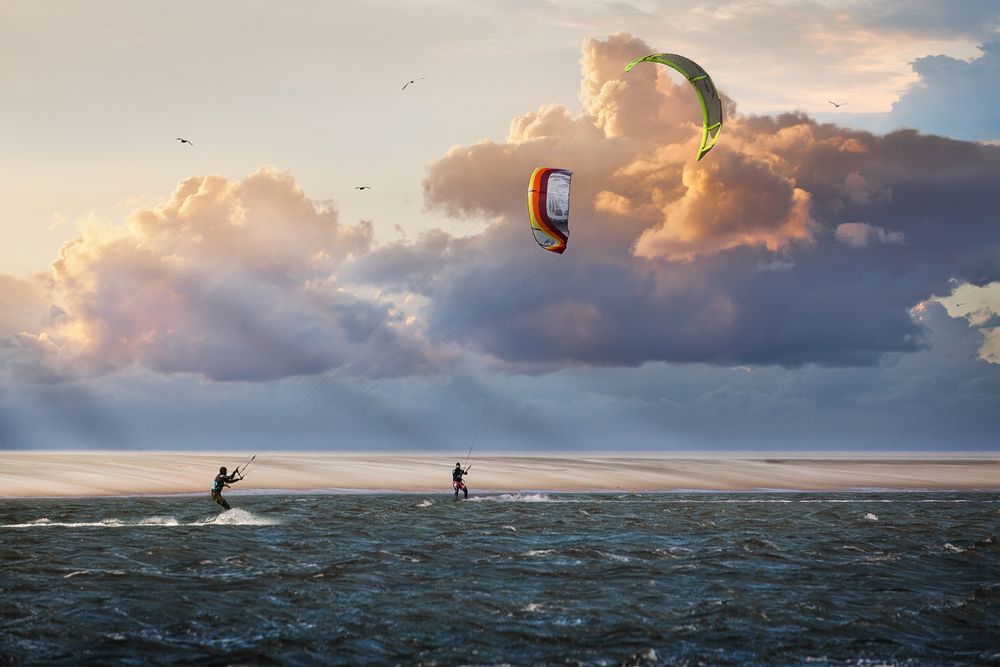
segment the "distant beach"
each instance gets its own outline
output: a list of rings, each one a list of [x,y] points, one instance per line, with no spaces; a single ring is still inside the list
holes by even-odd
[[[787,453],[706,455],[645,453],[617,454],[515,454],[474,457],[467,481],[472,493],[536,490],[559,492],[629,492],[790,490],[809,491],[906,490],[1000,490],[1000,453],[919,453],[825,454]],[[76,497],[206,493],[220,464],[231,470],[248,459],[230,452],[208,453],[172,452],[0,451],[0,497]],[[246,480],[235,485],[229,493],[306,492],[394,492],[429,493],[450,491],[450,471],[457,458],[454,454],[281,453],[260,454],[249,469]]]

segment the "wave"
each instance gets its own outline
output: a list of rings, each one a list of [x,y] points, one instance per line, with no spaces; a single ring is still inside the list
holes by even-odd
[[[468,501],[487,502],[519,502],[528,503],[551,502],[559,502],[542,493],[518,493],[514,494],[503,494],[491,496],[477,496],[469,498]]]
[[[133,520],[126,520],[113,518],[96,521],[74,522],[65,522],[51,521],[47,516],[27,523],[5,524],[0,525],[0,529],[61,528],[122,528],[145,527],[168,527],[222,525],[277,525],[282,524],[279,520],[260,516],[248,511],[240,509],[232,509],[212,517],[198,521],[183,523],[173,517],[165,516],[154,516],[146,518]]]
[[[64,522],[52,521],[46,518],[39,519],[28,523],[12,524],[2,524],[0,528],[22,529],[27,528],[55,528],[59,527],[72,528],[86,528],[97,527],[112,528],[146,526],[175,526],[180,524],[176,520],[168,522],[161,517],[154,517],[155,521],[140,519],[136,520],[107,519],[98,521],[78,522]]]
[[[113,569],[109,570],[105,569],[100,569],[90,570],[87,569],[70,572],[62,577],[65,579],[81,576],[91,576],[89,575],[108,576],[106,575],[122,577],[130,574],[124,570],[118,569]]]
[[[242,509],[236,508],[221,513],[207,520],[186,524],[191,526],[208,525],[255,525],[259,526],[268,525],[279,525],[283,522],[277,519],[264,517]]]

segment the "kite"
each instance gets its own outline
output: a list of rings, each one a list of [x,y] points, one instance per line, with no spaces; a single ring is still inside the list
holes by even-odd
[[[545,250],[561,254],[566,250],[569,232],[568,224],[569,218],[570,188],[572,172],[564,169],[546,168],[538,168],[533,171],[529,182],[528,199],[529,220],[536,241]]]
[[[695,88],[701,107],[703,118],[703,131],[697,159],[700,160],[715,144],[721,131],[723,120],[723,116],[721,100],[711,78],[703,68],[686,57],[674,54],[660,53],[636,59],[626,65],[625,70],[627,72],[640,62],[656,62],[670,67],[681,73],[691,84]]]

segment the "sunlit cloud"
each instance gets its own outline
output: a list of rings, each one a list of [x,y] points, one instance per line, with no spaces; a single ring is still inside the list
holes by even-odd
[[[307,199],[290,175],[264,167],[239,182],[214,176],[185,179],[165,203],[132,211],[123,227],[87,220],[78,237],[63,247],[42,285],[7,282],[5,292],[30,290],[32,307],[38,304],[42,287],[56,317],[33,326],[22,317],[22,330],[7,322],[8,346],[18,353],[10,366],[41,381],[106,373],[137,364],[162,373],[192,372],[217,380],[259,380],[322,372],[354,356],[380,324],[384,337],[393,342],[399,317],[391,314],[392,303],[353,293],[337,280],[338,270],[351,258],[369,251],[372,233],[368,224],[344,225],[334,209],[318,207]]]
[[[159,373],[196,373],[215,380],[264,380],[326,371],[349,362],[354,372],[374,375],[431,372],[454,363],[460,350],[530,374],[577,366],[637,366],[653,361],[704,362],[732,367],[877,364],[884,354],[913,352],[925,345],[921,321],[908,310],[948,287],[950,279],[981,284],[1000,279],[993,214],[995,186],[988,177],[1000,168],[1000,149],[905,131],[882,136],[815,122],[806,115],[746,116],[726,97],[723,136],[704,160],[695,161],[701,114],[691,87],[654,64],[625,73],[623,64],[654,49],[638,38],[622,33],[583,44],[579,114],[552,102],[511,118],[506,139],[456,146],[430,164],[423,184],[427,208],[472,223],[464,236],[437,229],[377,245],[370,223],[345,224],[332,206],[311,201],[290,175],[264,168],[239,181],[213,176],[184,179],[167,201],[133,211],[124,227],[88,220],[79,237],[63,246],[44,287],[57,316],[13,332],[8,345],[42,377],[101,374],[139,365]],[[536,257],[524,211],[524,184],[535,166],[557,166],[574,171],[569,250],[563,258]],[[365,366],[368,348],[399,352],[410,361]],[[371,332],[383,330],[386,340],[369,346]]]
[[[582,52],[581,116],[551,104],[513,119],[507,141],[459,146],[431,165],[424,185],[428,205],[455,217],[491,219],[489,228],[469,241],[469,263],[458,257],[428,293],[430,315],[476,299],[476,286],[488,284],[526,253],[522,201],[497,199],[498,190],[517,187],[534,166],[554,166],[575,171],[569,249],[558,265],[545,263],[545,290],[529,290],[513,329],[513,341],[505,350],[494,334],[504,326],[503,318],[488,318],[449,340],[502,357],[525,368],[580,364],[635,365],[655,360],[753,364],[874,364],[887,352],[912,352],[923,346],[920,320],[909,318],[908,309],[944,288],[953,276],[976,281],[1000,274],[1000,262],[983,249],[997,243],[989,174],[1000,168],[1000,150],[906,131],[883,136],[817,123],[805,115],[743,116],[727,101],[727,121],[717,146],[700,162],[693,161],[700,118],[692,90],[657,67],[638,68],[625,75],[622,64],[653,49],[631,35],[619,34],[604,40],[588,40]],[[391,279],[392,265],[384,262],[383,280]],[[573,239],[587,229],[584,243]],[[405,244],[392,252],[407,255]],[[848,252],[865,246],[867,253]]]
[[[992,364],[1000,364],[1000,282],[993,282],[987,285],[979,286],[967,283],[958,285],[949,296],[934,299],[944,306],[951,317],[965,319],[971,327],[977,329],[983,335],[983,342],[979,350],[980,358]]]

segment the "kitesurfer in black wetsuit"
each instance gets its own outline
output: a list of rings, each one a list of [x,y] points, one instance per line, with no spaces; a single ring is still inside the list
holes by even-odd
[[[243,479],[239,472],[239,467],[231,475],[227,475],[227,468],[224,466],[219,468],[219,473],[215,478],[211,490],[211,496],[214,501],[226,510],[230,510],[231,506],[228,503],[222,496],[222,489],[230,486],[230,483],[234,483]]]
[[[453,485],[455,497],[457,499],[460,491],[464,491],[464,497],[468,499],[468,490],[462,478],[464,475],[468,474],[468,469],[463,470],[460,463],[456,461],[456,466],[453,472]]]

